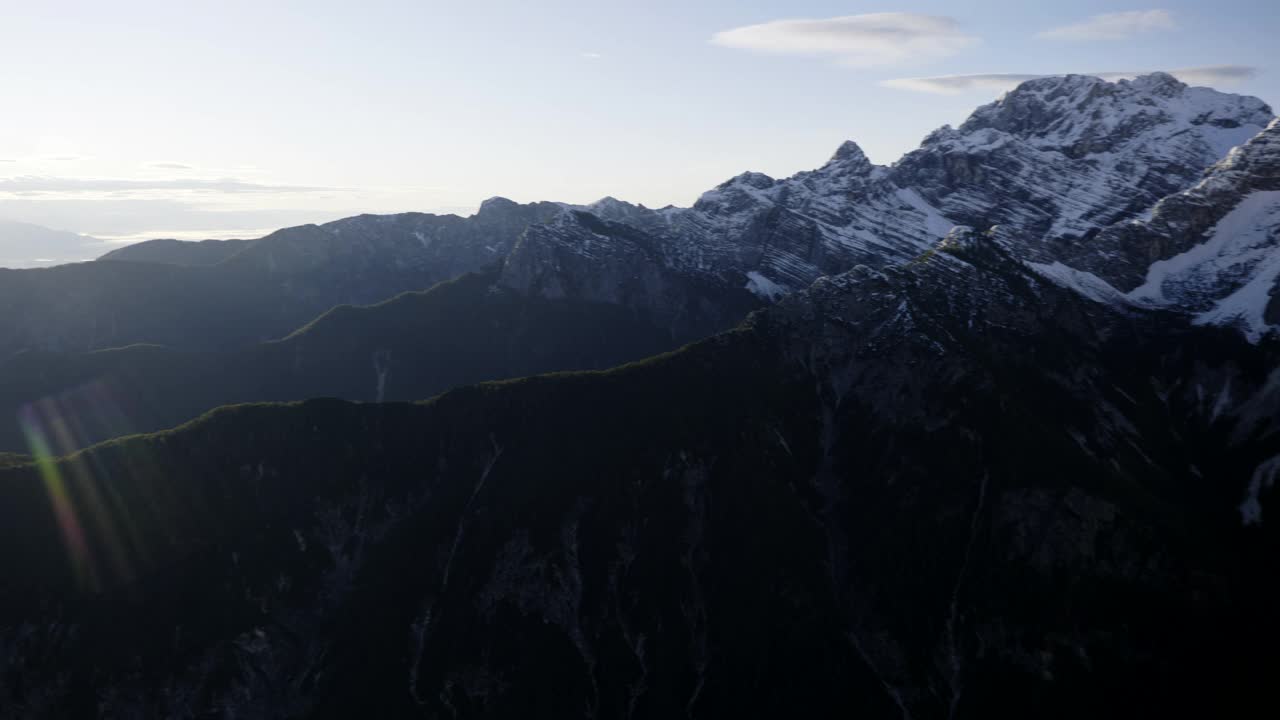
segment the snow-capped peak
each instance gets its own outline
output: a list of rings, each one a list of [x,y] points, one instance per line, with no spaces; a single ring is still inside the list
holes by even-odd
[[[1023,230],[1027,255],[1039,262],[1057,261],[1055,243],[1076,241],[1110,224],[1139,216],[1162,198],[1187,188],[1233,147],[1250,139],[1272,120],[1271,108],[1258,99],[1187,86],[1164,73],[1113,82],[1090,76],[1071,75],[1030,80],[993,103],[979,108],[957,129],[945,127],[927,137],[920,149],[905,156],[891,171],[897,186],[916,188],[926,200],[954,222],[983,228],[999,224]]]
[[[1173,95],[1189,87],[1168,72],[1157,71],[1131,79],[1119,81],[1126,82],[1136,87],[1154,94]]]
[[[979,108],[959,128],[944,127],[930,134],[918,148],[890,167],[872,165],[856,142],[844,142],[823,166],[781,180],[755,171],[739,174],[702,195],[692,207],[652,210],[608,198],[578,209],[644,232],[645,259],[672,273],[743,288],[770,299],[807,287],[821,276],[839,274],[859,264],[878,269],[906,263],[935,248],[955,225],[973,228],[952,234],[951,245],[976,240],[996,243],[1007,255],[1073,278],[1088,276],[1089,286],[1106,287],[1104,272],[1072,262],[1074,252],[1111,225],[1151,216],[1158,201],[1192,187],[1235,146],[1257,134],[1273,120],[1270,108],[1258,99],[1187,86],[1164,72],[1116,82],[1080,75],[1040,78],[1023,84],[995,102]],[[574,235],[556,242],[560,258],[580,240],[598,268],[609,249],[596,238]],[[1258,163],[1257,151],[1228,157],[1226,164]],[[558,273],[563,265],[541,269],[530,263],[529,271]],[[533,252],[534,237],[520,251]]]
[[[853,165],[870,165],[870,162],[861,148],[857,143],[851,140],[847,140],[841,144],[828,162],[828,165],[836,164]]]
[[[1262,129],[1272,119],[1272,110],[1258,98],[1223,93],[1207,88],[1191,88],[1167,73],[1153,73],[1130,80],[1108,81],[1092,76],[1071,75],[1030,80],[989,105],[978,108],[959,129],[961,136],[991,128],[1023,138],[1040,148],[1061,151],[1073,157],[1115,151],[1123,145],[1171,137],[1197,127],[1199,136],[1218,158]]]

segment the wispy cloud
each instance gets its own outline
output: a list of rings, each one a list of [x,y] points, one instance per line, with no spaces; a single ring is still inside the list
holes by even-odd
[[[1175,29],[1175,24],[1172,16],[1167,10],[1159,9],[1119,12],[1094,15],[1084,21],[1054,28],[1038,33],[1038,37],[1080,41],[1101,40],[1123,40],[1145,32]]]
[[[1044,76],[1039,75],[1008,73],[992,73],[988,74],[953,75],[926,77],[889,79],[881,82],[881,85],[899,89],[937,94],[958,94],[963,92],[979,90],[1008,90],[1023,82]]]
[[[584,52],[580,55],[586,59],[593,60],[602,59],[603,55],[597,52]]]
[[[247,182],[232,178],[210,180],[204,179],[143,180],[129,179],[99,179],[32,176],[0,178],[0,193],[25,194],[65,194],[144,191],[197,191],[227,193],[302,193],[332,191],[338,188],[266,184]]]
[[[196,169],[192,166],[175,162],[152,162],[145,165],[150,168],[161,169],[184,170],[191,170]]]
[[[951,95],[974,91],[1007,91],[1028,80],[1053,76],[1044,74],[990,73],[892,79],[881,82],[884,86],[911,91]],[[1219,65],[1169,70],[1169,74],[1188,84],[1224,86],[1236,84],[1257,75],[1258,69],[1250,66],[1236,65]],[[1136,71],[1080,72],[1110,81],[1134,78],[1148,73]]]
[[[1173,75],[1182,81],[1189,84],[1208,85],[1230,85],[1239,83],[1257,76],[1260,70],[1256,67],[1239,65],[1217,65],[1182,69],[1171,71]]]
[[[722,46],[776,54],[826,56],[852,67],[864,67],[907,64],[951,56],[980,42],[978,38],[964,33],[954,18],[910,13],[890,12],[837,17],[825,19],[788,19],[741,27],[715,33],[710,42]]]

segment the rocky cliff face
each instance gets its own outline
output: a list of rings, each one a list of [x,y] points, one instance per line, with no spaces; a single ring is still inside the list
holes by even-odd
[[[822,275],[840,271],[860,262],[879,264],[906,260],[925,250],[950,227],[913,195],[877,182],[884,169],[872,167],[856,144],[846,143],[824,167],[780,182],[759,173],[745,173],[704,194],[692,208],[651,210],[609,198],[576,210],[645,233],[647,252],[643,262],[655,272],[728,289],[747,289],[769,301],[787,292],[804,287]],[[547,287],[564,287],[579,282],[560,266],[541,266],[520,255],[546,253],[538,244],[553,241],[562,260],[576,249],[573,239],[554,239],[538,232],[516,248],[508,264],[527,276],[532,271],[544,275]],[[609,247],[585,241],[580,255],[598,261],[609,255]],[[619,257],[617,262],[627,266],[632,259]],[[666,303],[660,296],[656,298],[658,307]]]
[[[603,220],[594,214],[567,208],[555,220],[528,228],[504,263],[497,285],[517,292],[547,299],[613,304],[631,308],[686,342],[732,326],[763,301],[748,291],[730,266],[723,274],[711,270],[696,272],[674,266],[667,252],[671,247],[663,239],[633,225]]]

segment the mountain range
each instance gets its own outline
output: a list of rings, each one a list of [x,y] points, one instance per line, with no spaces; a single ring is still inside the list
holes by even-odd
[[[1116,717],[1274,712],[1278,538],[1268,505],[1280,464],[1280,123],[1260,100],[1189,87],[1160,73],[1115,83],[1079,76],[1033,79],[885,168],[846,142],[823,168],[781,180],[747,172],[710,191],[690,208],[651,209],[608,198],[588,206],[488,200],[475,216],[362,216],[229,244],[143,243],[90,263],[0,276],[1,401],[17,422],[0,430],[0,459],[0,713],[14,716],[475,717],[867,716],[872,717]]]
[[[0,219],[0,268],[27,268],[42,267],[64,263],[92,260],[106,245],[103,241],[79,234],[51,229],[28,223]]]

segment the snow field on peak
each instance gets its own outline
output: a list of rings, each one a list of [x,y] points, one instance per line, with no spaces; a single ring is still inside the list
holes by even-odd
[[[1135,303],[1152,306],[1183,305],[1191,307],[1202,306],[1209,293],[1225,285],[1236,288],[1231,293],[1215,301],[1213,306],[1197,315],[1197,324],[1221,324],[1238,326],[1252,342],[1257,342],[1270,329],[1263,316],[1270,297],[1269,292],[1280,276],[1280,191],[1256,191],[1246,196],[1207,233],[1204,241],[1179,255],[1153,263],[1148,270],[1146,282],[1127,295]]]

